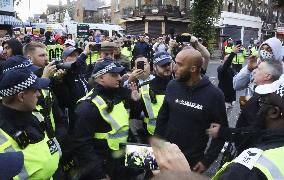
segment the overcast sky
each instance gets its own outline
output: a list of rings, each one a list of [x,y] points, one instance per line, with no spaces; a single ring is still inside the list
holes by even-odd
[[[26,21],[28,18],[29,17],[33,17],[33,14],[40,14],[46,11],[47,7],[47,4],[58,4],[59,0],[30,0],[30,12],[29,9],[29,0],[22,0],[19,5],[20,6],[15,6],[15,10],[18,14],[22,21]],[[66,4],[66,0],[62,0],[62,3],[65,4]],[[104,0],[108,3],[110,3],[111,0]]]

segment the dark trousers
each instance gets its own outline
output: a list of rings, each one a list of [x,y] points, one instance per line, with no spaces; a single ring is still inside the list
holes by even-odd
[[[233,71],[234,69],[236,73],[237,71],[237,73],[240,72],[241,68],[242,70],[242,64],[232,64]]]

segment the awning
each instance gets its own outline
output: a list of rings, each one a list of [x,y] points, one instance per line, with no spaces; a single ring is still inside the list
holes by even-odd
[[[24,23],[20,21],[13,16],[4,15],[0,15],[0,24],[2,24],[14,26],[22,26],[23,24]]]
[[[168,19],[167,17],[168,21],[174,21],[179,22],[190,23],[190,22],[189,18],[180,18],[168,17]]]
[[[130,22],[137,21],[141,21],[142,19],[142,17],[130,17],[128,18],[124,18],[120,20],[120,23]]]

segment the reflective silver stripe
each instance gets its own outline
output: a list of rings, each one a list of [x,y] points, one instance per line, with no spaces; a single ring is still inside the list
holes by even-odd
[[[8,140],[0,131],[0,145],[1,145],[8,141]]]
[[[20,180],[24,180],[28,178],[29,176],[25,167],[24,165],[21,171],[18,175],[18,176]],[[8,141],[8,140],[5,136],[5,135],[0,132],[0,146],[4,143]],[[4,151],[5,152],[16,152],[16,150],[11,146],[7,147]],[[1,141],[1,140],[5,140],[6,141]]]
[[[52,138],[56,145],[58,149],[59,156],[61,157],[62,155],[62,151],[60,146],[56,138],[54,138],[56,137]]]
[[[147,111],[149,118],[149,119],[153,119],[155,118],[154,115],[151,103],[151,100],[149,94],[147,94],[143,93],[143,97],[144,101]],[[147,85],[143,86],[142,87],[143,91],[144,91],[148,90]]]
[[[268,169],[270,173],[272,176],[273,180],[283,180],[284,178],[283,174],[281,172],[277,166],[271,161],[265,157],[263,156],[261,156],[257,162],[259,164]]]
[[[108,134],[108,137],[111,139],[115,139],[119,138],[128,137],[128,131],[121,131],[123,132],[118,132],[114,134]]]
[[[109,114],[106,110],[106,108],[102,109],[103,116],[107,118],[106,120],[110,122],[109,123],[113,126],[116,131],[119,131],[117,130],[121,129],[121,127]],[[95,101],[97,103],[98,103],[99,106],[101,106],[106,102],[104,102],[97,96],[92,100]],[[100,107],[99,108],[100,110]]]
[[[29,176],[27,171],[25,167],[24,165],[21,171],[18,175],[19,179],[22,180],[26,180]]]
[[[156,126],[156,119],[149,119],[149,123],[148,124],[152,126]]]
[[[42,114],[39,112],[32,112],[33,115],[37,118],[39,122],[44,122],[44,118]]]

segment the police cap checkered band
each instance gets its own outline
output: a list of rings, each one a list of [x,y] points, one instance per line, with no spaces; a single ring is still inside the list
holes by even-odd
[[[162,55],[154,59],[153,63],[156,64],[160,62],[161,61],[165,60],[172,59],[170,55],[165,54],[163,55]]]
[[[114,64],[116,63],[112,63],[108,65],[94,74],[93,77],[96,78],[104,74],[105,74],[114,68],[118,67]]]
[[[22,63],[15,66],[4,69],[3,72],[4,73],[12,69],[20,68],[24,68],[29,67],[33,65],[32,61],[29,59],[27,61],[23,61]]]
[[[8,87],[10,88],[0,90],[0,95],[4,97],[6,97],[14,95],[28,88],[33,84],[34,84],[37,78],[37,76],[35,74],[31,73],[29,77],[24,81],[17,84],[12,87]]]

